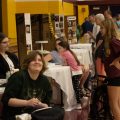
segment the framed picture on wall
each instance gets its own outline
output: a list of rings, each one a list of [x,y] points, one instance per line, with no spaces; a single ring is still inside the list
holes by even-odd
[[[59,22],[55,22],[55,29],[59,29]]]
[[[68,16],[67,19],[68,33],[68,40],[70,40],[70,43],[76,43],[77,42],[76,31],[76,16]]]
[[[25,27],[26,33],[30,33],[30,25],[25,25]]]
[[[55,34],[57,35],[60,34],[58,35],[63,35],[64,33],[64,15],[60,15],[56,14],[54,15],[55,21]]]

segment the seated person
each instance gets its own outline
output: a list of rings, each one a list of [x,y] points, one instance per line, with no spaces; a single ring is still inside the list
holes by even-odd
[[[58,39],[56,39],[55,50],[51,51],[50,54],[46,55],[44,58],[45,62],[49,62],[49,61],[57,64],[64,65],[64,60],[59,53],[57,47],[58,47],[58,43],[61,42],[62,38],[62,37]]]
[[[83,70],[85,69],[84,66],[81,65],[77,57],[73,51],[71,50],[69,45],[68,42],[63,40],[64,41],[59,42],[58,45],[58,50],[61,55],[65,61],[66,65],[70,66],[72,74],[72,79],[73,87],[75,92],[76,98],[78,104],[77,108],[80,108],[81,100],[82,96],[83,98],[83,92],[82,94],[81,88],[84,84],[84,83],[87,78],[85,78],[85,76],[88,77],[89,73],[89,70]]]
[[[2,98],[3,108],[2,115],[4,120],[15,120],[15,116],[26,112],[29,111],[29,112],[35,108],[45,108],[49,106],[50,100],[52,96],[52,89],[50,84],[49,81],[46,76],[42,75],[45,70],[45,64],[42,55],[37,51],[31,51],[26,57],[23,62],[22,69],[19,71],[11,75],[9,79],[3,95]]]
[[[7,36],[3,33],[0,33],[0,79],[5,79],[9,77],[9,76],[20,69],[17,68],[19,68],[19,64],[17,56],[14,54],[9,52],[9,40]]]

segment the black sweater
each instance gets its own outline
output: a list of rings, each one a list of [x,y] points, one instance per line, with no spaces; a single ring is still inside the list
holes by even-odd
[[[10,98],[16,98],[21,99],[28,100],[34,97],[35,98],[37,98],[44,103],[50,104],[49,103],[52,96],[52,89],[50,84],[46,76],[42,75],[38,75],[40,76],[35,80],[32,80],[29,75],[27,71],[28,70],[20,70],[20,71],[13,74],[8,80],[7,87],[6,85],[5,91],[2,98],[3,108],[3,113],[2,113],[4,120],[13,120],[16,118],[13,116],[26,112],[24,107],[12,107],[8,106],[8,102]],[[28,112],[30,111],[27,108]]]
[[[6,77],[6,72],[9,71],[10,71],[9,65],[8,64],[2,55],[0,53],[0,79],[5,79]],[[8,52],[6,52],[6,53],[13,63],[15,67],[15,68],[19,68],[19,64],[17,56],[15,54]]]

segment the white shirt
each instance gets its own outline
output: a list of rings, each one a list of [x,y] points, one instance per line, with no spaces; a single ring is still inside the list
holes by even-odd
[[[9,66],[11,72],[12,71],[14,70],[14,65],[12,61],[8,56],[7,54],[2,54],[2,55],[5,59]]]

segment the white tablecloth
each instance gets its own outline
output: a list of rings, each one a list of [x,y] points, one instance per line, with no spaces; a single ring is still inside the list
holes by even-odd
[[[71,44],[70,47],[72,51],[76,54],[80,62],[81,63],[89,67],[90,67],[92,77],[93,75],[94,77],[95,72],[95,68],[92,55],[92,44],[88,43],[89,44]]]
[[[65,110],[68,111],[72,109],[72,107],[76,105],[77,104],[74,91],[73,88],[71,74],[70,68],[69,66],[65,66],[55,65],[57,66],[52,66],[47,69],[44,74],[47,76],[51,77],[59,84],[61,89],[64,93],[63,100]]]
[[[85,49],[71,49],[76,55],[81,64],[83,64],[89,67],[89,66],[91,63],[90,54],[89,56],[89,51]]]
[[[71,44],[70,47],[72,49],[86,49],[91,52],[89,53],[92,53],[92,44],[88,43],[89,44]]]
[[[86,61],[90,62],[87,64],[91,63],[89,64],[93,64],[92,55],[92,44],[71,44],[70,47],[72,50],[77,50],[80,52],[78,53],[82,55],[82,57],[83,57],[89,60]],[[83,61],[81,61],[84,63],[87,63]],[[87,56],[89,57],[86,57]],[[85,59],[84,58],[84,60],[85,60]]]

